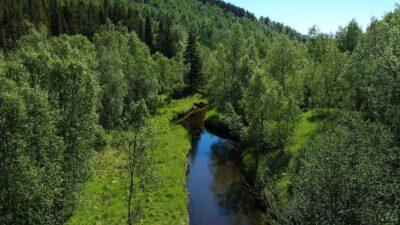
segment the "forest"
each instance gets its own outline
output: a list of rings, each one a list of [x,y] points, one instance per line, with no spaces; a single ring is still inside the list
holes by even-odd
[[[255,198],[261,214],[258,224],[281,225],[325,224],[330,225],[400,225],[400,7],[396,6],[380,19],[373,18],[365,31],[354,19],[333,34],[321,33],[317,26],[311,27],[307,36],[268,17],[257,17],[247,10],[220,0],[0,0],[0,225],[53,224],[191,224],[187,183],[190,150],[193,143],[188,132],[174,121],[205,105],[212,108],[204,118],[207,127],[235,143],[246,186],[240,192],[249,192]],[[239,207],[232,202],[231,208]]]

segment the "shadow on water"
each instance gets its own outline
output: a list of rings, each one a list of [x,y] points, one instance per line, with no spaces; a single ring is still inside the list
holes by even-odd
[[[204,119],[205,113],[211,109],[207,108],[194,113],[180,123],[190,132],[192,147],[190,154],[190,162],[188,174],[187,186],[190,201],[189,205],[190,225],[224,225],[261,224],[261,217],[262,213],[259,209],[259,205],[252,195],[244,189],[244,177],[242,173],[240,161],[233,143],[228,140],[213,135],[204,129]]]

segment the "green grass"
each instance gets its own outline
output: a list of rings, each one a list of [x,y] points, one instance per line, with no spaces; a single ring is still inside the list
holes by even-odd
[[[211,110],[206,113],[204,121],[205,120],[207,120],[211,118],[212,117],[218,117],[219,115],[219,114],[216,108],[215,108]]]
[[[154,117],[152,122],[156,123],[163,129],[157,137],[159,144],[158,149],[152,153],[152,157],[155,163],[154,168],[155,175],[159,181],[157,187],[151,189],[142,206],[142,212],[138,224],[161,225],[178,224],[188,224],[188,196],[186,188],[186,172],[188,164],[188,155],[191,145],[186,131],[182,126],[173,124],[170,121],[176,114],[190,109],[194,103],[201,101],[198,97],[193,97],[173,102],[159,109]],[[98,153],[93,157],[92,163],[94,174],[92,178],[86,183],[80,194],[80,201],[76,210],[70,219],[67,224],[73,225],[77,224],[81,225],[86,224],[102,224],[106,225],[119,224],[126,224],[127,216],[128,177],[126,170],[126,153],[109,147]],[[114,132],[109,135],[109,139],[118,134],[118,132]],[[145,198],[139,195],[135,198]]]
[[[290,154],[291,158],[289,162],[289,165],[300,149],[305,146],[312,136],[313,133],[326,121],[324,113],[310,110],[304,113],[296,126],[294,134],[291,140],[289,145],[285,147],[284,151]],[[283,173],[277,183],[277,186],[280,191],[281,198],[285,199],[287,189],[291,182],[289,176],[285,173]]]
[[[209,131],[213,132],[216,132],[229,133],[229,131],[226,124],[225,124],[221,121],[221,117],[216,108],[212,110],[207,112],[204,119],[206,126],[208,125],[208,128],[212,130]]]
[[[285,151],[290,153],[293,154],[297,153],[300,149],[300,148],[306,144],[310,137],[313,132],[322,124],[323,120],[319,119],[320,115],[313,111],[308,111],[303,114],[303,115],[300,120],[295,129],[294,135],[291,141],[291,144],[286,147]]]
[[[204,119],[206,129],[211,133],[223,138],[239,141],[239,136],[233,134],[231,129],[230,129],[228,124],[226,124],[221,116],[221,115],[217,110],[215,107],[214,109],[207,112],[205,116],[205,121]]]
[[[182,99],[177,101],[173,101],[169,104],[157,110],[156,117],[161,117],[165,120],[171,121],[178,114],[187,112],[193,108],[195,103],[205,102],[207,101],[203,100],[198,96],[193,96],[193,97]]]

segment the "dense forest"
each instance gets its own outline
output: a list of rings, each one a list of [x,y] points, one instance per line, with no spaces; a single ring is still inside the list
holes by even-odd
[[[119,146],[126,154],[123,166],[127,178],[124,201],[127,211],[123,223],[141,223],[141,205],[153,201],[145,194],[151,185],[157,185],[151,168],[159,162],[153,157],[163,145],[154,140],[168,125],[156,123],[164,108],[176,100],[200,96],[216,107],[215,126],[240,145],[243,168],[252,193],[256,196],[264,213],[264,224],[397,225],[400,221],[400,7],[379,19],[372,19],[365,33],[354,19],[334,34],[324,34],[313,26],[307,36],[267,17],[257,18],[247,10],[219,0],[0,0],[0,224],[63,224],[68,222],[80,203],[81,192],[87,181],[96,175],[93,157],[111,146]],[[301,122],[319,124],[315,129],[297,139]],[[92,224],[96,222],[81,222],[77,224]]]

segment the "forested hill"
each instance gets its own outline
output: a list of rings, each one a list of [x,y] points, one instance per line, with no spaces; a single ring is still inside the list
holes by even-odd
[[[292,41],[266,24],[251,18],[238,16],[216,5],[194,0],[151,0],[147,1],[109,0],[2,0],[0,6],[0,45],[3,49],[0,54],[0,162],[2,174],[0,178],[0,224],[62,224],[71,216],[79,201],[79,193],[85,183],[91,176],[89,164],[93,151],[110,144],[105,133],[134,129],[142,130],[142,119],[155,114],[158,108],[175,99],[201,92],[206,99],[216,92],[223,98],[221,90],[238,103],[253,72],[269,54],[267,50],[278,39],[292,47],[299,46],[298,42]],[[220,90],[214,87],[218,80],[215,74],[226,74],[229,80],[235,75],[235,84]],[[183,188],[178,186],[180,196],[187,196]],[[187,205],[180,203],[179,209],[187,210]],[[183,175],[186,166],[179,168]]]
[[[220,7],[226,11],[231,12],[235,15],[241,17],[245,17],[255,20],[257,19],[255,15],[247,10],[246,10],[242,8],[226,2],[222,0],[199,0],[201,1],[205,4],[207,3],[216,5]]]
[[[177,1],[165,0],[151,0],[145,1],[135,0],[27,0],[7,1],[3,0],[0,9],[0,46],[7,49],[12,48],[16,40],[26,33],[31,24],[36,26],[43,25],[54,35],[64,34],[81,34],[90,37],[109,19],[113,22],[125,24],[129,31],[135,31],[142,40],[146,40],[146,26],[148,30],[152,24],[154,33],[147,35],[158,36],[160,23],[172,26],[175,31],[175,41],[179,42],[182,37],[182,31],[197,31],[201,41],[209,47],[215,46],[223,39],[224,33],[235,21],[243,24],[248,31],[270,35],[274,33],[283,33],[296,40],[305,41],[305,37],[291,28],[271,20],[267,17],[257,20],[254,15],[239,7],[217,0],[204,1],[190,0]]]
[[[204,105],[204,101],[212,102],[215,107],[211,119],[215,126],[240,144],[240,155],[247,181],[246,187],[255,195],[264,209],[265,224],[400,225],[400,44],[400,6],[380,20],[373,20],[364,33],[355,20],[339,29],[335,36],[320,33],[316,27],[312,28],[306,40],[296,32],[267,18],[256,19],[247,11],[219,1],[169,0],[0,0],[0,191],[0,224],[64,224],[70,219],[72,224],[133,224],[135,220],[142,224],[187,224],[189,219],[186,174],[190,144],[185,129],[169,122],[177,114],[184,114],[193,106]],[[99,163],[93,155],[103,157],[104,163]],[[162,182],[155,182],[154,171]]]
[[[272,19],[267,16],[267,17],[262,16],[258,19],[274,30],[280,33],[283,33],[289,36],[291,39],[301,41],[306,41],[306,36],[300,33],[294,29],[289,26],[287,26],[282,23],[271,20]],[[224,11],[232,13],[236,16],[241,17],[245,17],[255,21],[257,18],[255,15],[247,10],[222,0],[198,0],[206,4],[206,3],[216,5],[222,8]]]

